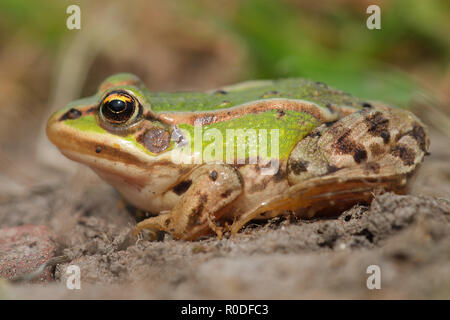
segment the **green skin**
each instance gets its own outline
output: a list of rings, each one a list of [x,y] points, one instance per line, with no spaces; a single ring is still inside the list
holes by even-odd
[[[139,223],[138,229],[164,230],[181,239],[196,239],[212,230],[220,235],[224,229],[217,226],[217,222],[231,218],[240,219],[231,231],[235,232],[250,219],[274,216],[285,210],[307,211],[309,216],[335,203],[341,196],[330,196],[329,188],[337,183],[350,189],[356,186],[345,181],[353,177],[353,182],[367,180],[367,174],[362,173],[362,164],[375,163],[378,170],[372,174],[380,180],[366,189],[345,196],[342,203],[349,204],[368,199],[368,194],[385,180],[386,189],[402,189],[404,177],[415,170],[416,165],[421,162],[428,147],[426,132],[419,120],[406,111],[397,111],[381,105],[373,105],[323,84],[301,79],[289,79],[247,82],[207,92],[156,93],[148,91],[136,76],[129,74],[118,74],[110,77],[101,84],[96,95],[75,101],[55,113],[48,122],[47,133],[49,138],[69,158],[86,164],[121,192],[128,201],[140,208],[159,215]],[[223,148],[231,148],[235,151],[242,141],[225,139],[228,129],[246,129],[267,130],[268,155],[260,155],[261,164],[249,164],[250,150],[256,141],[248,140],[244,156],[234,152],[234,163],[224,164],[225,160],[214,153],[212,158],[203,158],[201,163],[175,163],[171,155],[187,145],[173,139],[161,141],[153,137],[144,141],[142,137],[156,128],[171,136],[176,131],[185,138],[194,136],[199,127],[205,132],[212,128],[223,135]],[[99,113],[104,98],[113,91],[123,91],[134,97],[142,107],[142,114],[129,126],[111,126]],[[261,166],[273,158],[270,132],[278,128],[279,136],[278,156],[279,169],[270,176],[261,176]],[[204,138],[199,150],[192,139],[182,159],[192,159],[196,151],[202,152],[215,141]],[[327,194],[327,200],[316,196],[322,203],[301,200],[299,195],[305,190],[312,190],[317,194]],[[396,152],[393,136],[398,141],[409,132],[414,132],[413,141],[406,139],[401,146],[408,147],[408,152]],[[378,168],[383,161],[396,164],[384,165],[386,172]],[[69,114],[76,108],[76,117]],[[397,180],[386,180],[394,175]],[[398,158],[398,165],[391,157]]]
[[[275,81],[256,81],[230,87],[226,89],[227,94],[223,94],[218,91],[213,91],[209,93],[195,92],[153,93],[142,87],[128,86],[121,85],[112,87],[111,90],[118,89],[125,89],[130,91],[139,98],[143,106],[157,115],[173,112],[195,112],[214,111],[226,109],[254,101],[278,98],[305,100],[326,109],[328,104],[352,107],[360,110],[364,101],[338,90],[329,89],[326,85],[302,79],[286,79]],[[285,116],[280,120],[275,109],[255,114],[245,114],[238,118],[203,126],[203,130],[218,129],[225,138],[227,129],[268,129],[269,153],[270,155],[270,129],[279,129],[281,143],[279,153],[280,159],[287,159],[294,146],[307,134],[322,123],[306,112],[292,111],[287,111]],[[66,120],[66,124],[81,131],[94,132],[109,134],[106,130],[99,126],[95,115],[87,115],[74,120]],[[78,108],[86,106],[96,105],[103,95],[101,90],[96,95],[72,102],[56,113],[61,116],[71,108]],[[109,77],[105,83],[125,83],[135,76],[128,74],[120,74]],[[153,154],[138,143],[132,134],[122,137],[149,154]],[[193,138],[194,134],[194,126],[187,123],[179,123],[179,128],[187,131]],[[203,149],[211,142],[203,141]],[[301,120],[302,125],[298,125]],[[170,148],[165,152],[170,152]]]

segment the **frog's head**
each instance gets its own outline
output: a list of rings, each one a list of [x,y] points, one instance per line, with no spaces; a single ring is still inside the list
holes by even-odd
[[[53,114],[47,124],[47,136],[68,158],[86,164],[95,169],[106,171],[124,171],[133,168],[144,168],[159,160],[166,158],[173,147],[173,143],[170,138],[172,130],[169,125],[157,120],[151,110],[150,104],[144,93],[145,89],[141,81],[136,76],[128,74],[119,74],[107,78],[100,86],[96,95],[75,101]]]

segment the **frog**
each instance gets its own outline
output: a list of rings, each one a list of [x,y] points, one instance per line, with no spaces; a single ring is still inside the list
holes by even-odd
[[[406,193],[416,172],[429,152],[429,136],[427,127],[411,111],[376,101],[368,101],[322,83],[300,78],[247,81],[211,90],[194,92],[155,92],[148,90],[139,77],[126,72],[110,76],[102,82],[94,95],[71,102],[51,115],[46,128],[47,137],[67,158],[86,165],[112,186],[134,207],[147,213],[147,218],[135,224],[132,234],[139,235],[145,229],[147,234],[169,233],[174,239],[192,241],[211,236],[235,235],[251,221],[264,220],[289,215],[304,219],[336,216],[357,203],[369,203],[378,192]]]

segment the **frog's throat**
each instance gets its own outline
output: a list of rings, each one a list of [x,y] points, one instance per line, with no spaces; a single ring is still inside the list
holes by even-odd
[[[292,111],[303,112],[309,114],[322,123],[336,120],[346,115],[353,113],[357,110],[351,107],[330,105],[326,107],[322,107],[315,103],[309,101],[297,99],[283,99],[273,98],[253,101],[248,103],[224,109],[198,112],[161,112],[156,116],[164,122],[172,124],[179,124],[181,123],[193,125],[207,125],[219,122],[223,122],[250,114],[258,114],[269,110]]]

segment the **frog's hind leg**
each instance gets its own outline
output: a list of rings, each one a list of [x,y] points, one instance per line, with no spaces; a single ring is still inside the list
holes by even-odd
[[[220,236],[221,229],[215,225],[216,221],[225,214],[227,209],[232,205],[234,201],[242,192],[242,183],[241,178],[237,170],[230,166],[219,164],[208,164],[195,169],[185,180],[180,182],[185,186],[185,190],[180,199],[173,209],[168,213],[154,217],[149,218],[137,224],[133,234],[137,234],[144,229],[150,229],[154,231],[164,231],[169,233],[178,239],[193,240],[212,231],[216,232]]]
[[[408,111],[392,109],[385,107],[370,108],[350,115],[331,125],[323,125],[317,128],[296,145],[290,156],[287,168],[290,186],[282,195],[276,196],[241,216],[230,228],[234,234],[249,221],[268,211],[292,210],[304,217],[311,217],[318,213],[336,214],[358,202],[367,202],[371,200],[375,190],[383,190],[401,193],[405,191],[407,180],[413,173],[427,153],[429,143],[426,130],[419,120]]]

